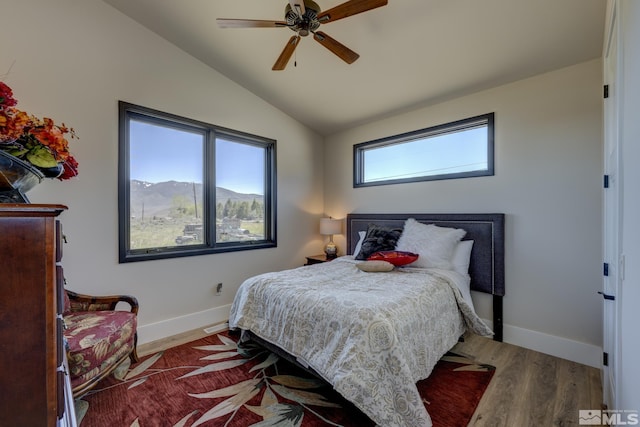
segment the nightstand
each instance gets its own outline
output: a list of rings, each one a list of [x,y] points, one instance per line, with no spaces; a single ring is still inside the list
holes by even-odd
[[[319,255],[307,256],[306,258],[307,262],[303,265],[309,265],[322,263],[330,261],[336,258],[330,258],[328,259],[325,254],[321,254]]]

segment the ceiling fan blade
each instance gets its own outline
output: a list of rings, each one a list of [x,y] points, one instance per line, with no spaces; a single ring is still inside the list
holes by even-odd
[[[288,26],[287,22],[283,21],[254,20],[246,19],[232,19],[218,18],[216,20],[220,28],[251,28],[274,27],[286,27]]]
[[[318,14],[317,18],[322,23],[332,22],[341,19],[357,14],[376,8],[387,5],[389,0],[351,0],[346,2]]]
[[[353,63],[359,58],[359,54],[351,50],[336,40],[330,37],[323,32],[314,32],[314,39],[343,60],[349,64]]]
[[[292,9],[292,10],[296,12],[301,19],[305,13],[305,8],[304,1],[302,0],[289,0],[290,5]]]
[[[290,38],[285,47],[276,61],[272,69],[275,71],[284,70],[288,62],[296,48],[300,38],[299,36],[295,35]]]

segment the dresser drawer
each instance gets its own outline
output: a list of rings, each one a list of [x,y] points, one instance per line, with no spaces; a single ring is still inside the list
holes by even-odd
[[[57,373],[57,418],[60,419],[64,417],[66,404],[65,397],[65,381],[66,373],[64,370],[64,364],[61,364]]]
[[[60,314],[64,313],[64,302],[65,298],[64,279],[64,274],[62,266],[58,265],[56,267],[56,313]]]
[[[56,234],[55,239],[56,245],[55,249],[56,253],[56,262],[60,262],[62,260],[63,250],[64,236],[62,230],[62,224],[60,221],[56,220],[55,225],[56,223]]]

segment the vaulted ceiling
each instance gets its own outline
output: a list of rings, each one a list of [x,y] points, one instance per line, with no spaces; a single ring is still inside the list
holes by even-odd
[[[438,102],[592,59],[601,57],[606,4],[605,0],[390,0],[385,6],[322,25],[319,29],[359,54],[360,58],[350,66],[309,36],[302,38],[285,70],[272,72],[272,67],[289,39],[294,33],[287,28],[219,28],[215,18],[238,18],[283,21],[287,0],[103,0],[115,8],[319,133],[325,135],[409,109]],[[345,0],[315,0],[323,11],[338,5]]]

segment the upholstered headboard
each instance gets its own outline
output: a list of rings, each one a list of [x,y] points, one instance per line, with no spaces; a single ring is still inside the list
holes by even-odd
[[[413,218],[422,223],[428,223],[443,227],[459,228],[468,231],[463,240],[474,240],[469,271],[471,279],[471,289],[477,291],[494,295],[494,330],[496,334],[495,339],[502,341],[502,297],[505,293],[504,256],[504,214],[367,214],[354,213],[347,216],[347,250],[350,255],[359,239],[358,232],[367,230],[368,224],[373,223],[388,227],[402,229],[406,219]]]

